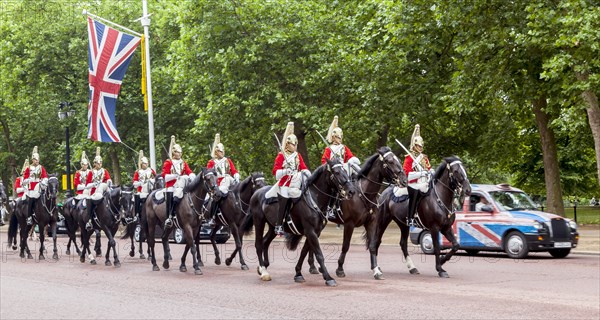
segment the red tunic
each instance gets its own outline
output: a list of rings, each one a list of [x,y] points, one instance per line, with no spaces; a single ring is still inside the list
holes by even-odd
[[[133,180],[135,182],[139,181],[139,172],[141,169],[137,170],[136,169]],[[152,178],[156,177],[156,173],[154,169],[150,168],[148,169],[150,169],[152,173],[151,174],[151,178]],[[137,187],[137,189],[138,192],[142,192],[142,186]]]
[[[166,182],[166,175],[169,174],[173,174],[177,173],[177,172],[173,166],[171,159],[167,159],[164,163],[161,175],[165,178],[166,185],[166,189],[167,188],[173,187],[176,181],[176,179]],[[182,161],[183,168],[182,169],[180,173],[182,175],[190,175],[192,172],[187,163],[188,162]]]
[[[104,173],[101,181],[98,181],[102,183],[107,183],[107,181],[111,179],[109,173],[106,168],[101,168],[101,170],[104,170]],[[87,176],[86,183],[87,184],[94,182],[94,178],[93,171],[95,170],[91,169]],[[91,190],[90,194],[94,194],[96,189],[94,186]]]
[[[74,179],[74,186],[76,190],[76,194],[79,195],[83,194],[84,189],[80,190],[77,189],[77,185],[78,186],[83,183],[84,185],[86,182],[87,178],[87,174],[83,174],[86,176],[82,177],[82,170],[78,170],[75,174]],[[89,170],[83,171],[88,173],[92,170],[87,169]]]
[[[41,173],[39,177],[36,177],[30,176],[31,174],[30,166],[27,167],[24,173],[23,178],[26,179],[34,179],[36,180],[29,181],[29,185],[28,189],[33,191],[36,186],[41,180],[41,179],[48,178],[48,176],[44,167],[40,165],[41,169]]]
[[[278,169],[284,169],[284,156],[280,151],[275,159],[274,166],[272,172],[275,176]],[[308,170],[307,166],[306,166],[300,153],[296,153],[296,159],[294,159],[296,168],[296,170],[300,171],[304,170]],[[292,176],[285,175],[278,182],[279,186],[289,186],[291,181]]]
[[[329,146],[325,148],[321,161],[323,165],[324,164],[325,164],[327,159],[331,160],[332,152],[331,148]],[[350,150],[346,145],[343,145],[344,149],[344,156],[343,163],[347,163],[349,159],[350,159],[354,156]]]
[[[17,189],[23,187],[21,186],[22,178],[23,177],[17,177],[15,181],[14,188],[14,192],[17,193],[17,197],[22,197],[24,193],[24,190],[20,192],[17,191]]]
[[[408,176],[409,172],[418,171],[418,170],[413,169],[413,159],[410,154],[406,154],[403,166],[404,171],[408,178]],[[423,169],[430,170],[431,168],[428,157],[424,154],[423,153],[423,158],[420,163],[423,168]],[[413,183],[417,182],[418,179],[415,179],[408,181],[408,183]]]
[[[218,179],[217,180],[217,184],[220,185],[225,175],[227,174],[233,177],[238,172],[235,167],[231,159],[230,158],[226,158],[227,162],[228,162],[228,166],[226,166],[226,171],[227,171],[227,167],[229,172],[228,172],[217,172]],[[208,161],[207,168],[211,169],[215,168],[215,161],[216,160],[212,159]]]

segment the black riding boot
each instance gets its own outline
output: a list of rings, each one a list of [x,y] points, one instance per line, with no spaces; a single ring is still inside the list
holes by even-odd
[[[32,198],[28,198],[27,209],[28,210],[27,225],[31,226],[32,224],[33,226],[33,219],[34,203],[34,199]]]
[[[208,223],[208,224],[210,227],[214,227],[216,224],[215,219],[216,217],[216,213],[218,209],[218,205],[219,203],[215,199],[211,199],[210,202],[210,217]]]
[[[418,189],[414,189],[410,187],[408,187],[409,201],[409,210],[407,218],[407,225],[410,225],[413,221],[416,210],[417,205],[420,199],[420,192]]]
[[[164,229],[166,229],[172,227],[173,222],[172,221],[172,217],[174,212],[173,207],[173,192],[166,192],[166,209],[167,217],[164,223]]]
[[[282,226],[284,222],[285,218],[285,217],[290,208],[292,200],[284,197],[278,196],[278,202],[279,208],[275,229],[275,233],[280,236],[284,234],[283,228]]]
[[[87,231],[91,231],[93,228],[93,224],[92,222],[94,218],[94,211],[93,204],[91,199],[87,199],[87,208],[89,219],[87,223],[86,224],[86,229]]]
[[[140,197],[138,193],[137,195],[134,196],[134,213],[135,215],[132,222],[138,221],[141,214],[141,208],[142,202]]]

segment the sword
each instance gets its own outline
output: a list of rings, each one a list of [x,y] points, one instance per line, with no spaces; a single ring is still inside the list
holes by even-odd
[[[315,130],[315,131],[323,141],[327,147],[328,145],[329,147],[329,143],[326,140],[320,133],[318,130]]]
[[[395,140],[413,160],[413,163],[417,163],[418,168],[420,171],[424,170],[420,164],[414,157],[410,151],[399,141],[396,138]]]
[[[279,151],[283,153],[284,155],[286,154],[282,151],[284,151],[280,141],[278,137],[274,132],[273,135],[274,135],[276,140],[279,147]]]

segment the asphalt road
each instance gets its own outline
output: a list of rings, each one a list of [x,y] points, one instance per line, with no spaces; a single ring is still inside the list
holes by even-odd
[[[304,268],[305,283],[294,283],[293,276],[298,252],[288,252],[278,239],[272,247],[273,262],[269,270],[273,281],[261,282],[256,272],[257,262],[253,244],[247,241],[243,251],[251,270],[241,271],[237,259],[230,267],[214,264],[214,253],[209,246],[202,246],[203,275],[193,275],[190,257],[187,262],[188,273],[178,272],[179,260],[183,246],[171,244],[174,259],[169,270],[152,271],[150,262],[127,256],[129,244],[120,239],[118,244],[122,267],[104,266],[104,258],[98,259],[99,264],[80,263],[77,257],[64,255],[65,237],[60,238],[60,261],[21,260],[16,252],[6,248],[5,233],[1,233],[2,259],[0,265],[0,319],[50,318],[81,319],[109,318],[118,319],[225,318],[263,319],[267,318],[372,319],[405,319],[430,318],[459,319],[600,319],[600,256],[574,253],[563,259],[553,259],[547,254],[537,254],[525,260],[514,260],[500,254],[470,256],[458,255],[444,266],[450,279],[438,278],[433,257],[420,254],[415,246],[411,248],[412,259],[422,274],[411,276],[403,262],[398,245],[385,245],[380,249],[379,262],[387,280],[375,281],[369,268],[369,258],[363,244],[352,245],[345,264],[346,278],[337,278],[335,274],[340,247],[336,242],[322,243],[327,267],[338,283],[338,287],[326,287],[321,275],[312,275]],[[232,253],[233,245],[229,243],[220,246],[222,253]],[[162,249],[159,243],[157,255],[162,258]]]

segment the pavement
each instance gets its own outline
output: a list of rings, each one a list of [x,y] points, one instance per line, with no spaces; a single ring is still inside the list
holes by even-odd
[[[578,246],[572,250],[572,253],[576,253],[595,254],[600,255],[600,225],[578,225],[579,239]],[[334,223],[328,223],[321,235],[320,240],[321,243],[334,243],[341,244],[343,237],[343,226],[341,226],[339,230]],[[395,223],[391,223],[384,234],[382,241],[382,245],[391,245],[398,246],[400,238],[400,230]],[[353,244],[365,244],[364,240],[362,239],[362,235],[365,231],[364,227],[355,228],[351,242]],[[409,241],[409,246],[413,246]]]

